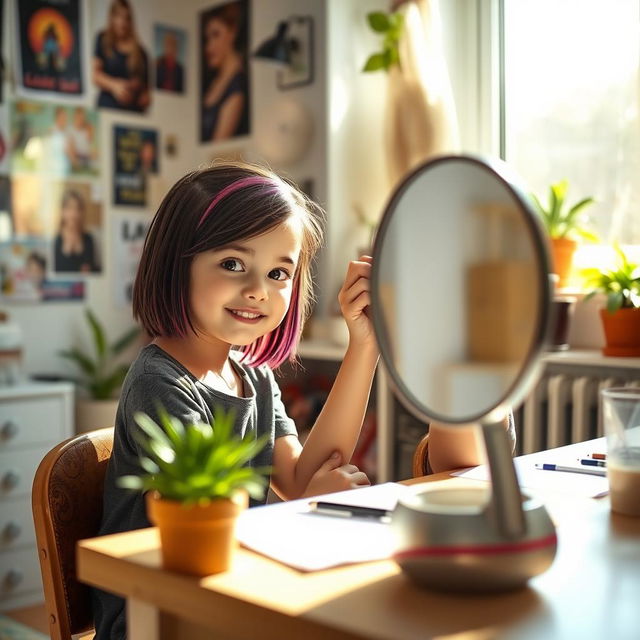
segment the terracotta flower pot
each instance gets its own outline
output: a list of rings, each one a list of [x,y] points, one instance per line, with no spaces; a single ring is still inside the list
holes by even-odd
[[[573,259],[577,246],[577,242],[567,238],[551,238],[551,245],[553,271],[560,277],[557,284],[558,288],[563,288],[569,286],[571,272],[573,263]]]
[[[613,313],[608,312],[605,308],[600,310],[600,316],[602,320],[606,343],[602,351],[604,355],[611,356],[634,357],[640,357],[640,308],[622,308]]]
[[[199,576],[203,576],[224,571],[230,567],[234,550],[236,546],[235,527],[238,516],[247,507],[248,501],[246,492],[238,492],[232,499],[215,499],[205,506],[195,505],[185,506],[180,502],[162,499],[156,492],[149,492],[146,497],[147,511],[150,521],[159,528],[163,568]]]

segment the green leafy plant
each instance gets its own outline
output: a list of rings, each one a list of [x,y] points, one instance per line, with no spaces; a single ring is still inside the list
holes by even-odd
[[[86,319],[90,326],[93,343],[93,354],[88,353],[76,347],[58,352],[60,356],[71,361],[80,369],[82,376],[75,380],[78,385],[86,389],[92,399],[101,400],[112,398],[123,382],[130,364],[114,364],[113,360],[130,346],[140,334],[140,329],[135,327],[126,332],[114,342],[109,345],[104,328],[92,311],[87,307],[85,314]]]
[[[584,209],[595,201],[592,197],[585,198],[570,207],[566,204],[566,196],[568,188],[568,180],[563,180],[550,186],[548,206],[544,206],[535,194],[530,195],[550,238],[556,239],[561,238],[575,239],[579,237],[585,240],[596,242],[598,238],[597,234],[589,229],[588,220],[584,214]]]
[[[626,255],[618,245],[613,245],[617,255],[617,268],[613,270],[607,270],[595,268],[582,269],[581,274],[587,287],[595,287],[585,297],[585,301],[598,293],[604,293],[607,297],[607,309],[611,314],[622,308],[640,308],[640,264],[631,263]]]
[[[146,455],[140,457],[140,464],[144,473],[138,476],[124,476],[118,479],[119,486],[129,489],[145,491],[157,491],[162,498],[188,504],[205,504],[214,499],[229,498],[238,490],[245,489],[253,498],[262,499],[267,483],[267,476],[271,471],[270,467],[249,467],[245,465],[263,449],[269,438],[268,434],[255,438],[248,436],[243,438],[233,432],[235,416],[234,411],[225,412],[219,408],[215,409],[212,424],[200,422],[184,425],[177,418],[170,416],[164,408],[159,405],[158,410],[159,425],[146,414],[139,411],[134,418],[141,430],[132,433]]]
[[[372,12],[366,15],[368,23],[372,30],[382,36],[382,50],[369,56],[363,68],[363,72],[372,72],[380,70],[388,71],[394,65],[400,65],[399,46],[399,42],[403,32],[404,26],[404,15],[398,12],[384,13],[386,12]]]

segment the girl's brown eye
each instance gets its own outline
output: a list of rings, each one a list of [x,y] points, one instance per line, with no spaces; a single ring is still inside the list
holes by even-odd
[[[229,271],[242,271],[242,265],[239,260],[231,259],[227,259],[221,263],[222,268]]]
[[[269,272],[269,277],[275,280],[281,281],[289,278],[290,274],[285,270],[280,268],[276,268]]]

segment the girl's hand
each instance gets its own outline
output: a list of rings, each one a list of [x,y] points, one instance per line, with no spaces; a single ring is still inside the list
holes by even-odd
[[[368,316],[368,308],[371,303],[370,284],[372,257],[364,255],[357,260],[350,262],[348,268],[344,283],[338,295],[341,310],[349,331],[350,344],[365,345],[376,345],[372,322]]]
[[[307,497],[351,489],[370,485],[369,478],[354,465],[348,464],[342,464],[341,454],[335,451],[313,475],[301,497]]]

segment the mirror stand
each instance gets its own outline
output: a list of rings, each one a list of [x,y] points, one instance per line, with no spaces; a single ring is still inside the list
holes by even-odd
[[[526,522],[522,504],[522,497],[512,457],[511,442],[504,427],[504,422],[482,422],[482,431],[490,474],[492,488],[491,499],[489,508],[495,520],[496,527],[507,540],[512,540],[520,538],[526,534]]]

